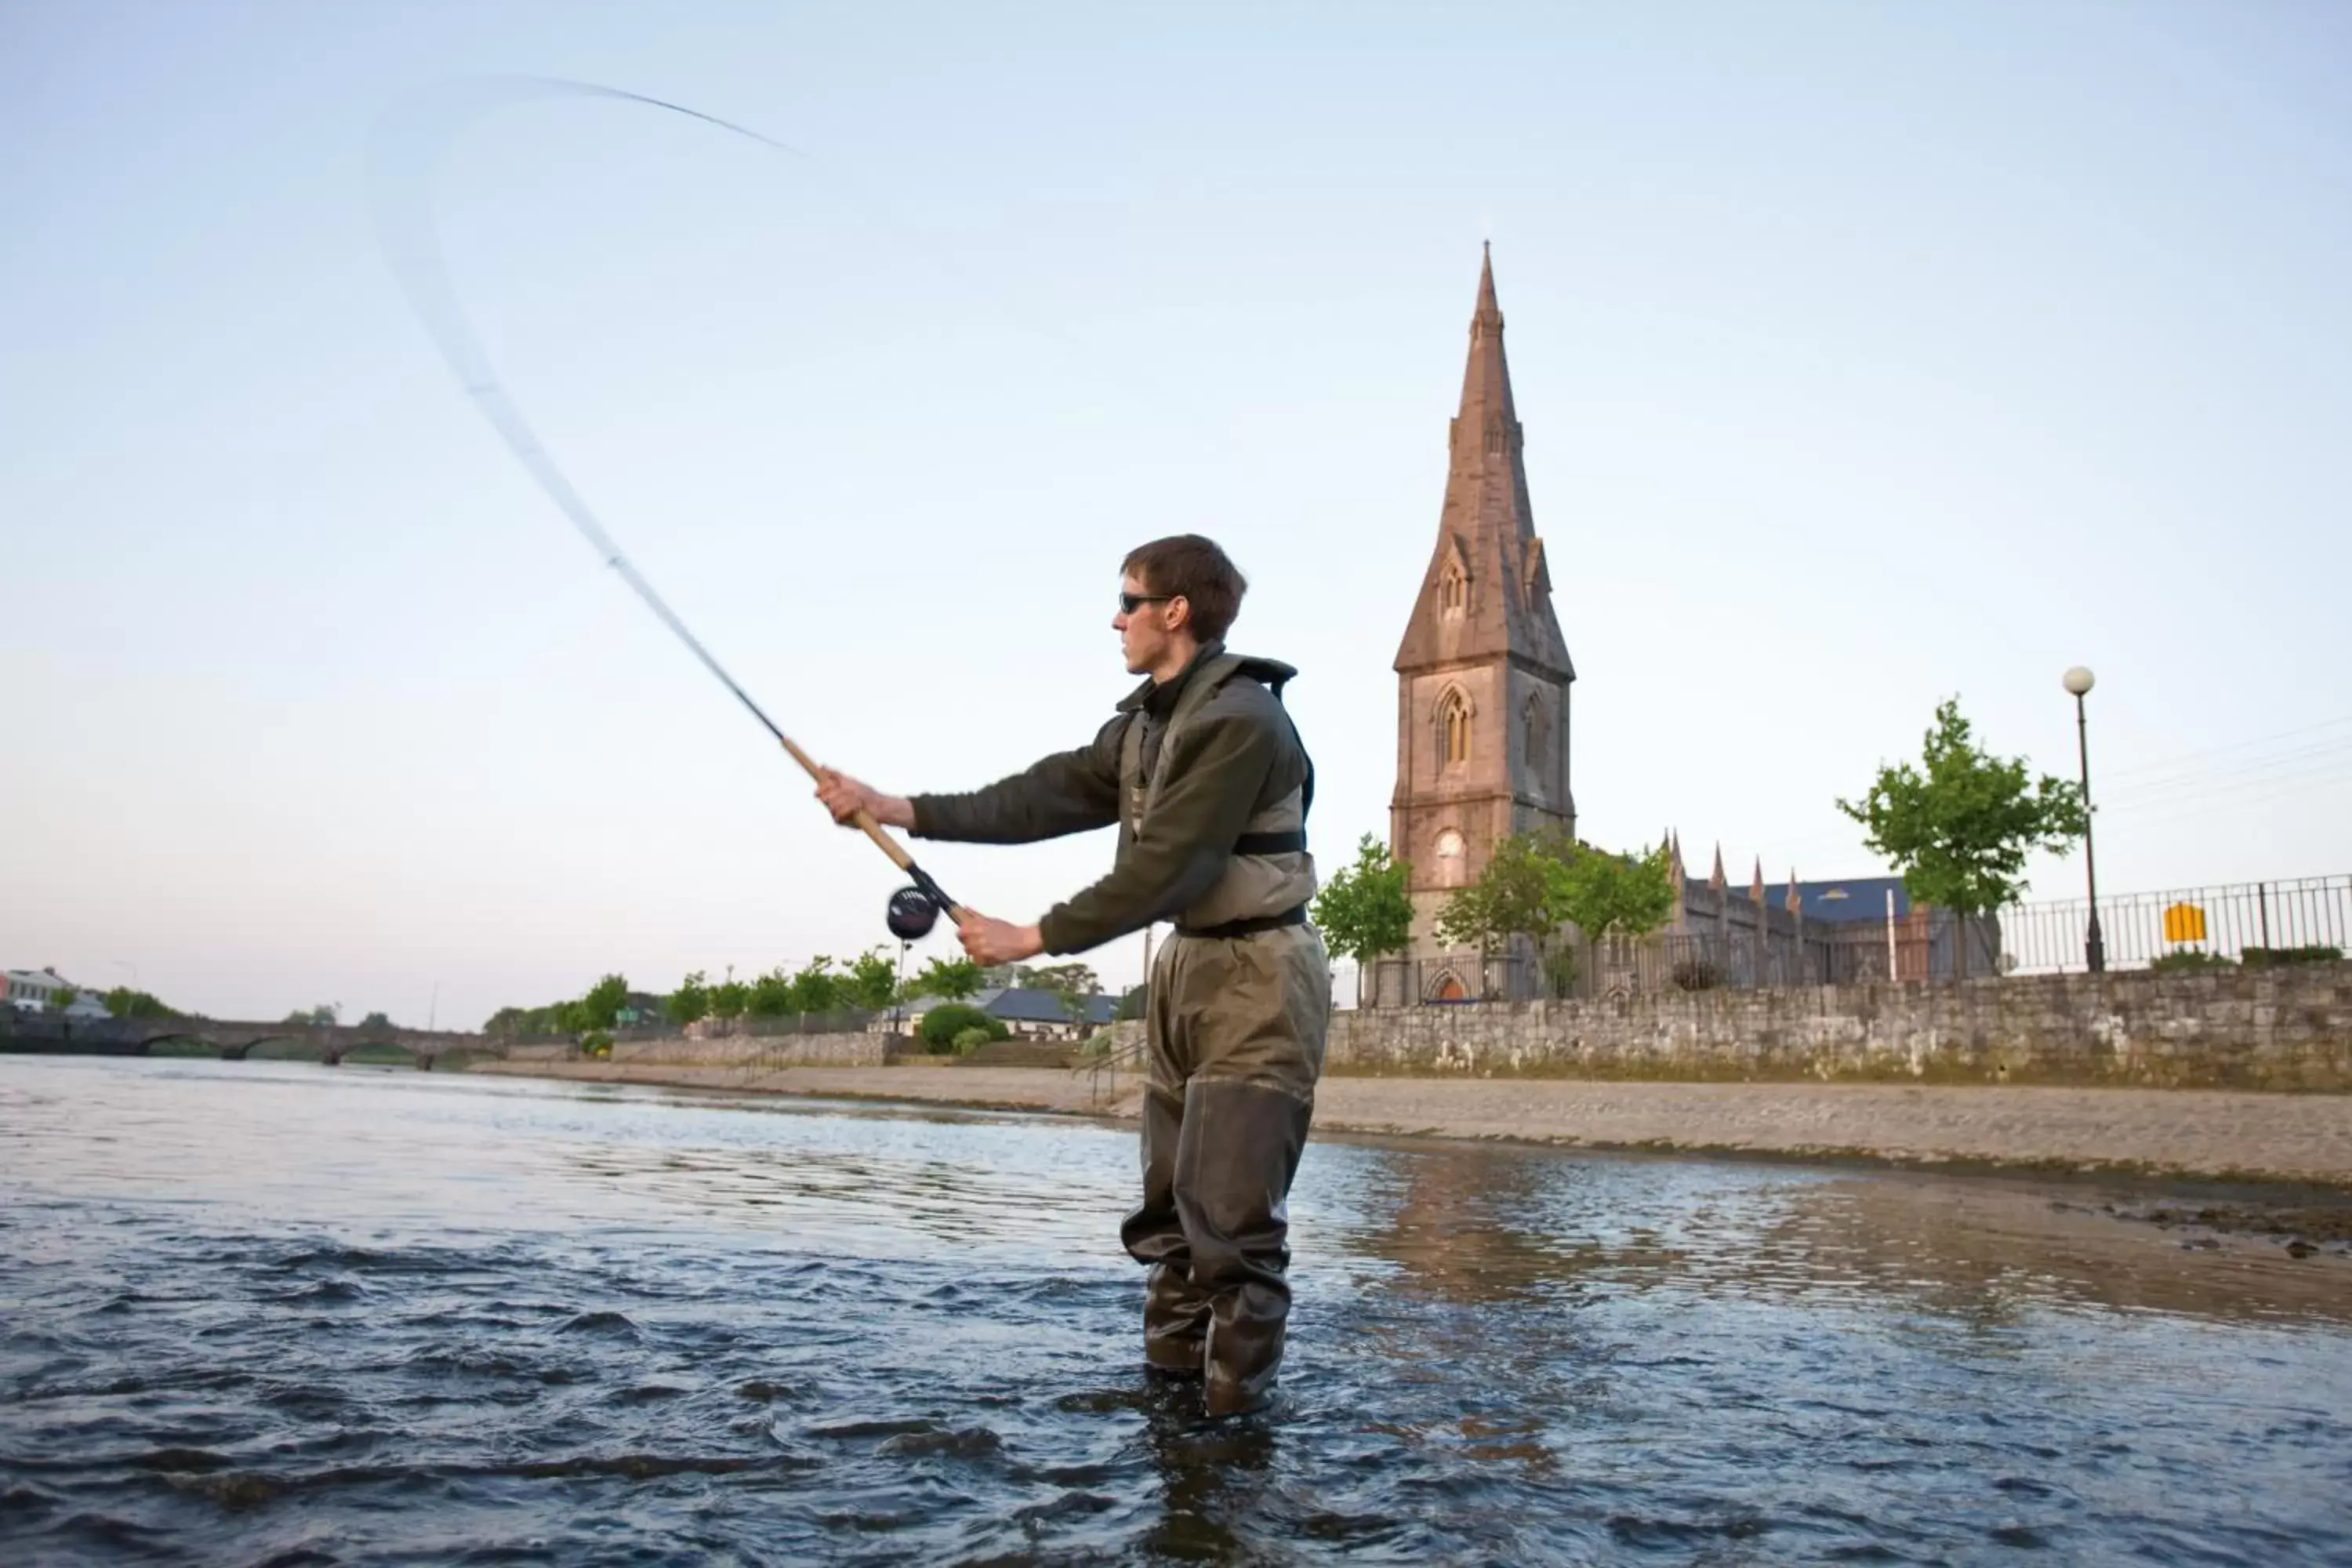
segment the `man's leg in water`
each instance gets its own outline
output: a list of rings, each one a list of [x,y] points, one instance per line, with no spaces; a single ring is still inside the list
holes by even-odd
[[[1320,939],[1310,928],[1295,926],[1234,940],[1176,937],[1170,942],[1162,984],[1175,1043],[1190,1069],[1175,1123],[1172,1200],[1190,1260],[1188,1304],[1205,1299],[1204,1398],[1211,1415],[1255,1409],[1271,1395],[1282,1357],[1288,1305],[1286,1197],[1307,1139],[1328,1026],[1328,966]]]
[[[1209,1297],[1192,1284],[1191,1249],[1179,1214],[1175,1190],[1189,1060],[1175,1024],[1169,986],[1163,980],[1171,966],[1172,941],[1159,955],[1148,984],[1146,1017],[1148,1083],[1142,1109],[1141,1152],[1143,1184],[1142,1205],[1122,1226],[1122,1240],[1131,1256],[1149,1266],[1144,1320],[1146,1365],[1160,1373],[1198,1377],[1203,1371],[1210,1308]]]

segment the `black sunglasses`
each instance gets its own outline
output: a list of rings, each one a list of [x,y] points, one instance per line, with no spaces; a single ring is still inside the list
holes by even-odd
[[[1118,596],[1122,613],[1131,615],[1144,604],[1167,602],[1180,596],[1175,595],[1140,595],[1122,592]]]

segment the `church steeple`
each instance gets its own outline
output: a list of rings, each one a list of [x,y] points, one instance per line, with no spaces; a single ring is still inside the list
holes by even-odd
[[[1562,682],[1575,677],[1550,599],[1550,578],[1542,543],[1535,531],[1523,458],[1523,431],[1517,416],[1504,342],[1504,324],[1488,248],[1482,264],[1458,411],[1450,426],[1448,473],[1436,548],[1393,667],[1400,674],[1467,659],[1505,656]]]
[[[1437,537],[1393,666],[1399,677],[1398,769],[1391,812],[1391,851],[1412,867],[1416,952],[1433,942],[1434,914],[1453,890],[1475,879],[1503,836],[1541,830],[1574,833],[1576,812],[1570,787],[1572,668],[1554,610],[1549,566],[1533,524],[1519,425],[1504,344],[1504,323],[1489,252],[1483,256],[1457,412],[1449,427],[1446,479]]]

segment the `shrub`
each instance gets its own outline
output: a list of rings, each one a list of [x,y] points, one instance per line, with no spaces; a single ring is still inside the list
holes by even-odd
[[[1578,955],[1573,949],[1564,945],[1542,955],[1541,967],[1549,995],[1555,998],[1567,998],[1572,994],[1579,972]]]
[[[1009,1031],[1003,1025],[978,1008],[961,1003],[950,1003],[931,1008],[924,1014],[919,1035],[934,1053],[952,1049],[959,1035],[968,1030],[976,1029],[982,1031],[987,1040],[1009,1038]]]
[[[1706,960],[1685,960],[1675,964],[1670,976],[1671,982],[1676,988],[1687,992],[1713,989],[1720,984],[1720,975],[1716,966]]]
[[[2234,967],[2233,962],[2225,956],[2200,949],[2183,949],[2164,954],[2153,960],[2148,966],[2152,973],[2190,973]]]
[[[2342,959],[2343,953],[2339,947],[2322,943],[2283,948],[2247,947],[2242,950],[2242,960],[2245,968],[2253,969],[2304,963],[2336,962]]]
[[[606,1031],[592,1029],[583,1034],[579,1042],[583,1056],[593,1058],[609,1058],[614,1037]]]
[[[988,1028],[977,1026],[968,1027],[958,1032],[950,1042],[951,1048],[956,1055],[968,1055],[979,1047],[989,1043],[1005,1033],[1000,1026],[996,1034],[992,1036]]]

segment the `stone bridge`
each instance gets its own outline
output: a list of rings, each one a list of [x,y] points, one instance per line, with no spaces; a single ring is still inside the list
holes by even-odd
[[[339,1065],[351,1051],[365,1046],[386,1045],[406,1052],[421,1070],[432,1070],[438,1059],[458,1051],[469,1056],[506,1058],[509,1042],[480,1034],[403,1028],[247,1022],[204,1019],[68,1019],[58,1015],[0,1006],[0,1052],[146,1056],[157,1046],[176,1041],[213,1046],[226,1060],[244,1060],[257,1045],[284,1042],[330,1065]]]

